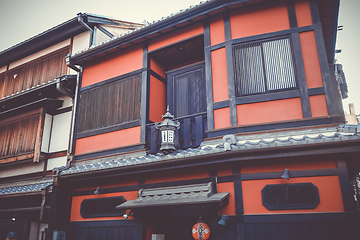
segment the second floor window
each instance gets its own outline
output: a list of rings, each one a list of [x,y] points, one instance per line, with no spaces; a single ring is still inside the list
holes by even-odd
[[[78,133],[94,130],[140,119],[141,97],[141,75],[136,75],[131,77],[130,77],[96,87],[92,88],[81,93],[80,98],[80,108]]]
[[[290,41],[290,37],[287,36],[281,37],[243,44],[235,45],[233,49],[234,57],[234,68],[236,95],[237,97],[247,95],[257,94],[296,88],[295,70],[291,47]]]
[[[168,74],[168,82],[170,89],[168,87],[168,103],[173,105],[174,116],[177,118],[195,114],[199,113],[206,112],[206,98],[205,89],[204,68],[204,64],[202,63],[200,64],[194,65],[180,70],[176,70]]]

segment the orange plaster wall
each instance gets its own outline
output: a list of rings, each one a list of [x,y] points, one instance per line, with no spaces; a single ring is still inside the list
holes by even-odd
[[[207,168],[199,168],[193,167],[195,168],[191,168],[170,170],[159,172],[154,172],[150,173],[146,176],[145,183],[146,184],[154,183],[167,182],[173,181],[186,180],[204,178],[208,178],[209,176],[209,172]]]
[[[150,75],[150,94],[149,99],[150,97],[149,106],[149,120],[155,122],[159,122],[163,120],[161,116],[165,114],[166,106],[166,88],[165,84],[156,78],[154,76]]]
[[[317,47],[314,33],[313,31],[310,31],[306,32],[299,33],[300,37],[304,65],[306,79],[308,89],[309,88],[323,87],[323,83],[322,78],[320,65],[318,55]]]
[[[115,148],[140,143],[140,126],[135,127],[116,131],[102,134],[88,137],[79,139],[76,140],[75,154],[79,154],[86,153],[103,150]]]
[[[227,108],[223,108],[214,110],[214,128],[217,129],[229,127],[231,126],[230,117],[230,110],[227,106]]]
[[[126,178],[117,178],[117,181],[115,182],[112,181],[111,184],[107,183],[103,183],[99,182],[96,187],[105,188],[118,187],[129,186],[138,185],[139,182],[137,177],[133,176],[126,176]],[[78,191],[91,190],[95,190],[95,187],[93,186],[88,186],[86,187],[82,187],[74,188],[74,192]]]
[[[235,200],[234,183],[232,182],[227,182],[225,183],[218,183],[217,185],[218,193],[226,192],[230,192],[229,200],[229,204],[221,208],[220,207],[219,214],[220,216],[224,214],[225,215],[236,215],[235,204]]]
[[[222,15],[220,15],[210,20],[210,41],[211,45],[215,45],[221,43],[225,41],[225,34],[224,27],[224,23]]]
[[[150,69],[152,70],[161,76],[166,79],[166,75],[165,70],[158,62],[153,59],[150,59]]]
[[[237,105],[237,111],[238,125],[255,124],[260,123],[280,121],[300,119],[303,118],[302,114],[302,110],[300,98],[291,98],[293,99],[288,99],[272,101],[255,103],[249,104]]]
[[[234,11],[231,13],[230,20],[232,37],[233,39],[256,35],[289,29],[290,27],[288,15],[287,6],[283,5],[284,6],[277,6],[269,8],[264,9],[254,8],[250,9],[248,8]]]
[[[337,168],[336,162],[333,160],[321,160],[307,159],[303,159],[303,160],[295,162],[284,161],[272,162],[266,162],[260,161],[255,163],[249,162],[245,162],[242,164],[241,171],[242,174],[256,173],[269,172],[275,172],[284,171],[285,168],[289,169],[290,171],[305,170],[322,169]]]
[[[309,2],[305,1],[303,2],[301,2],[295,3],[295,8],[297,21],[298,27],[309,26],[307,25],[312,25],[312,19],[310,9]]]
[[[142,68],[143,53],[143,49],[141,45],[124,50],[120,53],[114,56],[105,59],[100,61],[96,61],[84,67],[82,79],[82,87],[83,87],[111,78],[127,73],[137,70]]]
[[[212,73],[213,95],[213,102],[218,102],[223,101],[229,99],[228,86],[228,81],[226,59],[226,52],[225,48],[222,48],[211,52],[211,59]]]
[[[339,181],[338,176],[326,176],[322,177],[291,178],[290,180],[282,179],[268,179],[264,180],[242,181],[243,198],[244,214],[274,214],[297,213],[304,213],[327,212],[344,212],[342,196],[340,185]],[[263,206],[262,201],[261,191],[266,185],[277,184],[304,183],[308,183],[306,182],[310,182],[317,186],[319,190],[319,194],[320,202],[315,209],[308,209],[286,210],[268,210]]]
[[[154,39],[149,42],[148,51],[152,51],[160,48],[180,41],[200,34],[203,34],[204,30],[202,23],[198,23],[180,30],[165,35]]]
[[[138,198],[138,191],[132,191],[130,192],[122,192],[112,193],[97,195],[76,196],[72,197],[71,210],[70,221],[88,221],[109,220],[114,220],[125,219],[121,216],[117,217],[109,217],[89,218],[84,218],[80,215],[80,211],[81,203],[84,199],[88,199],[103,198],[110,197],[123,196],[127,201],[129,200],[133,200],[137,198]],[[129,219],[130,219],[134,217],[129,217]]]
[[[327,107],[325,95],[318,95],[314,96],[309,96],[309,99],[311,111],[312,117],[315,117],[328,116],[328,112]]]

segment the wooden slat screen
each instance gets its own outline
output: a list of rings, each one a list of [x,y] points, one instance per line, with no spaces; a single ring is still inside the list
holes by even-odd
[[[103,85],[80,94],[80,108],[78,132],[84,132],[100,128],[114,125],[134,120],[140,119],[141,97],[141,75],[136,75],[122,80]]]
[[[34,150],[39,119],[39,115],[36,115],[28,117],[22,119],[0,125],[0,158],[17,155],[24,153],[33,152]]]
[[[200,68],[187,72],[173,76],[174,100],[173,104],[174,108],[174,114],[176,118],[190,115],[203,112],[206,112],[206,102],[205,85],[203,68],[201,66]]]
[[[10,70],[6,75],[3,88],[4,88],[3,93],[1,90],[1,77],[0,80],[0,99],[10,95],[30,88],[53,80],[57,77],[63,75],[67,73],[67,67],[65,61],[65,57],[69,52],[67,49],[44,59],[14,70]]]

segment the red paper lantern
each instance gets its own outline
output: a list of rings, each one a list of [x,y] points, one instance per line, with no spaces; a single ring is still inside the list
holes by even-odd
[[[205,240],[209,238],[210,234],[210,229],[208,225],[202,222],[199,222],[195,224],[192,229],[192,236],[197,240]]]

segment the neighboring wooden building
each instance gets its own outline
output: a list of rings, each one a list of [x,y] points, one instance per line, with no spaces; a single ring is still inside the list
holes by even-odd
[[[359,169],[360,127],[343,125],[344,115],[335,75],[334,57],[339,0],[270,1],[207,1],[79,53],[73,53],[67,57],[67,65],[80,73],[73,111],[76,115],[74,128],[70,130],[74,139],[69,150],[71,161],[68,168],[57,173],[53,190],[56,194],[50,213],[53,219],[50,231],[66,231],[66,239],[162,239],[192,239],[191,230],[200,217],[210,226],[210,239],[355,239],[359,222],[356,210],[351,182]],[[159,140],[154,122],[161,122],[167,105],[181,127],[175,134],[177,151],[169,154],[159,152]],[[223,215],[229,216],[224,225],[217,224]],[[61,199],[71,198],[70,205]]]
[[[66,66],[65,58],[67,54],[82,50],[105,39],[103,35],[108,34],[107,38],[113,37],[142,25],[125,22],[90,14],[79,13],[76,17],[5,50],[0,53],[0,216],[0,239],[5,239],[8,232],[13,231],[17,233],[18,239],[28,240],[44,239],[45,231],[49,226],[49,210],[52,199],[53,185],[53,169],[66,167],[68,156],[69,133],[71,128],[73,99],[77,81],[77,74]]]

